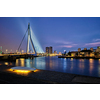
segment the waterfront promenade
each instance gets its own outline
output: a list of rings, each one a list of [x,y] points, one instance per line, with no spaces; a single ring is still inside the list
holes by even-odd
[[[65,73],[52,71],[40,70],[39,70],[36,72],[31,72],[27,74],[21,73],[19,73],[13,72],[9,70],[12,66],[2,65],[0,65],[0,84],[100,84],[100,78],[94,77],[92,77],[80,75]]]

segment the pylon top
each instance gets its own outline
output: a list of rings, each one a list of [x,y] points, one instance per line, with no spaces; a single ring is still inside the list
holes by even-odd
[[[28,29],[30,29],[30,23],[28,23]]]

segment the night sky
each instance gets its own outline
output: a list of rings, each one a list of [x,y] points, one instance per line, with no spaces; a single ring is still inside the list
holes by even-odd
[[[45,51],[45,47],[50,46],[54,47],[53,48],[53,52],[55,50],[57,50],[57,52],[63,52],[65,49],[68,53],[68,51],[75,51],[79,48],[83,49],[86,47],[87,49],[91,49],[89,48],[92,47],[95,49],[98,47],[96,46],[100,46],[100,17],[0,17],[0,46],[2,46],[3,52],[5,52],[7,48],[9,53],[10,52],[12,48],[12,52],[15,52],[18,48],[23,37],[27,29],[28,25],[29,22],[30,24],[32,29],[40,44],[44,51]],[[26,52],[27,38],[26,36],[25,39],[22,44],[21,49],[25,50]]]

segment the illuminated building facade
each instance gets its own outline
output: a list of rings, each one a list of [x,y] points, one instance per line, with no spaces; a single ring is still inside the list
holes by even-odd
[[[87,48],[84,48],[84,50],[87,50]]]
[[[58,55],[62,55],[62,53],[60,51]]]
[[[71,54],[72,57],[77,55],[77,51],[72,51]]]
[[[96,52],[100,52],[100,46],[98,46],[96,50]]]
[[[90,48],[91,51],[93,51],[93,48]]]
[[[49,47],[46,47],[46,52],[48,55],[49,51]]]
[[[84,48],[82,51],[81,48],[78,48],[78,51],[71,51],[70,53],[70,51],[64,56],[68,57],[66,56],[71,57],[85,57],[90,58],[88,57],[93,58],[99,58],[100,60],[100,46],[98,46],[97,49],[93,49],[92,46],[90,49]]]
[[[49,53],[52,54],[52,47],[49,47]]]
[[[78,52],[82,51],[81,50],[81,48],[78,48]]]
[[[72,51],[68,53],[68,56],[75,57],[75,56],[78,57],[94,57],[95,55],[94,49],[92,48],[89,49],[91,50],[87,50],[87,48],[84,48],[84,50],[81,50],[81,48],[78,48],[78,51]],[[99,49],[99,48],[100,47],[96,48]]]
[[[0,46],[0,54],[2,54],[2,46]]]
[[[50,46],[51,47],[46,47],[46,53],[48,54],[52,54],[52,47]]]
[[[90,50],[83,50],[80,52],[80,56],[83,57],[89,57],[90,55],[91,53],[92,55],[92,51]]]
[[[57,54],[57,51],[55,49],[54,54]]]

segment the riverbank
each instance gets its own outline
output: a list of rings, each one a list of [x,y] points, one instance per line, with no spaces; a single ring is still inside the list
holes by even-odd
[[[58,58],[69,58],[82,59],[100,59],[100,57],[85,57],[73,56],[58,56]]]
[[[8,66],[4,65],[6,66],[2,65],[4,66],[0,66],[0,84],[100,84],[100,78],[87,76],[73,74],[58,72],[53,71],[39,70],[36,72],[32,72],[25,74],[27,73],[21,73],[15,72],[8,70],[13,66]]]

